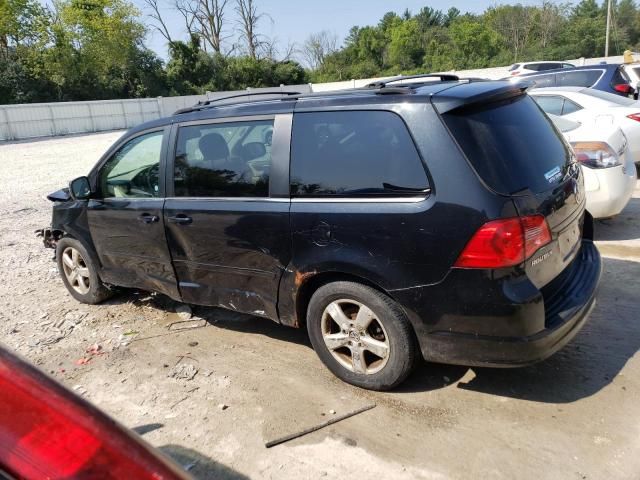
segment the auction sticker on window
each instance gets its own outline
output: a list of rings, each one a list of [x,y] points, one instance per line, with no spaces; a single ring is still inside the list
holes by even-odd
[[[559,166],[556,166],[551,170],[545,173],[545,177],[549,183],[552,183],[559,179],[561,175],[561,170]]]

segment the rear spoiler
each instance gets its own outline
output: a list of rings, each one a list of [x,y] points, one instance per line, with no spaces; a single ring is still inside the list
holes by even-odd
[[[466,84],[460,84],[444,90],[437,93],[432,96],[431,100],[437,111],[441,114],[495,102],[523,95],[527,89],[534,85],[532,82],[519,82],[516,84],[510,82],[500,81],[493,82],[481,82]]]

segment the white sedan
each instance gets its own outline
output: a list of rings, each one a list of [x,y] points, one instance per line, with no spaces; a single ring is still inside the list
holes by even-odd
[[[549,115],[556,126],[563,134],[574,150],[577,161],[581,164],[584,176],[587,204],[586,208],[594,218],[608,218],[619,214],[625,207],[632,196],[636,182],[636,172],[634,164],[629,152],[627,140],[620,128],[611,125],[605,126],[583,125],[565,118]]]
[[[585,126],[592,125],[598,129],[608,125],[614,125],[620,128],[627,138],[634,163],[640,163],[640,102],[621,96],[593,89],[581,87],[553,87],[530,90],[529,94],[540,106],[546,113],[551,114],[579,122]]]

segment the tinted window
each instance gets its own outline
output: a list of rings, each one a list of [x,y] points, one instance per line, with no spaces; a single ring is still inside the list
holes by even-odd
[[[159,193],[159,165],[162,146],[163,132],[159,131],[139,136],[129,141],[114,154],[105,164],[100,172],[99,183],[103,198],[142,198],[157,197]]]
[[[568,63],[563,63],[562,66],[562,68],[574,68],[576,67],[572,64]]]
[[[573,71],[569,71],[557,74],[557,81],[556,79],[557,86],[577,86],[590,87],[594,85],[602,75],[603,71],[601,70],[577,70]]]
[[[611,83],[613,86],[623,84],[628,84],[630,80],[629,79],[625,72],[620,68],[617,68],[612,77]]]
[[[415,146],[402,120],[395,113],[378,111],[350,111],[338,112],[299,113],[294,116],[291,158],[291,193],[296,196],[409,195],[425,190],[428,185],[425,171]]]
[[[532,96],[538,104],[546,113],[560,116],[562,115],[564,99],[558,96],[545,96],[539,95],[541,96]]]
[[[519,68],[520,66],[520,64],[515,64],[511,66],[508,71],[513,71]]]
[[[555,69],[560,68],[560,64],[556,63],[541,63],[540,65],[539,63],[538,71],[542,71]]]
[[[175,196],[208,197],[267,197],[269,192],[269,177],[271,162],[271,143],[273,128],[273,120],[209,124],[182,127],[179,129],[174,168]]]
[[[460,111],[455,111],[442,115],[446,123],[476,171],[493,190],[505,194],[511,194],[528,188],[535,193],[545,191],[558,183],[571,159],[570,153],[551,123],[532,99],[527,94],[509,100]]]

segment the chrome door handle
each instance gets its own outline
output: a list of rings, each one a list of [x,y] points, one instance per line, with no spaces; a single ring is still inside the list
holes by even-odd
[[[167,220],[170,223],[174,223],[180,225],[186,225],[192,223],[192,218],[183,214],[179,214],[177,215],[172,217],[168,217]]]

